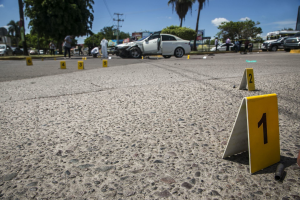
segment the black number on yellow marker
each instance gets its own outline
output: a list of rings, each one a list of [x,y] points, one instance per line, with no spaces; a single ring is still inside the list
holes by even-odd
[[[261,119],[258,123],[258,128],[260,128],[261,124],[263,124],[263,128],[264,140],[264,144],[267,144],[268,143],[267,132],[267,126],[266,113],[263,113],[263,115]]]
[[[62,66],[64,66],[64,63],[62,63]]]
[[[252,80],[252,74],[249,74],[250,79],[249,83],[253,83]]]

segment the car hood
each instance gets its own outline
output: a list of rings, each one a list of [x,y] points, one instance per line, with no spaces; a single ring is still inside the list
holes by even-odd
[[[117,45],[116,47],[121,48],[127,47],[134,46],[143,42],[144,41],[134,41],[136,42],[131,42]]]

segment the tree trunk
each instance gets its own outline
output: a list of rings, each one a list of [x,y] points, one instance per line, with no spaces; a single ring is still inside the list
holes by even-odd
[[[193,50],[196,51],[197,51],[196,43],[198,31],[199,20],[200,16],[201,5],[199,1],[199,5],[197,18],[196,29],[195,28],[196,34],[194,41]]]
[[[181,19],[180,26],[181,27],[182,27],[182,23],[183,19]]]

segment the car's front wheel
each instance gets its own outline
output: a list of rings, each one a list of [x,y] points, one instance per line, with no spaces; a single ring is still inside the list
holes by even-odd
[[[140,58],[141,56],[141,52],[139,48],[138,47],[134,47],[130,49],[130,56],[133,58]]]
[[[172,57],[171,56],[167,56],[166,55],[162,56],[167,59]]]
[[[277,51],[277,46],[274,46],[270,49],[273,51]]]
[[[176,58],[180,58],[183,57],[184,53],[184,52],[183,48],[179,47],[175,49],[174,55]]]

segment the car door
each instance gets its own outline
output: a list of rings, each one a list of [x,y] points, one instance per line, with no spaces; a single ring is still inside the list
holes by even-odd
[[[175,37],[168,35],[162,35],[161,38],[162,42],[161,40],[161,45],[162,55],[173,55],[174,53],[175,47],[176,49],[176,43],[177,41]]]
[[[222,44],[220,48],[219,47],[219,51],[226,51],[226,44]]]
[[[158,44],[160,37],[160,33],[155,33],[153,34],[148,38],[143,41],[143,46],[144,54],[155,54],[159,51]]]

